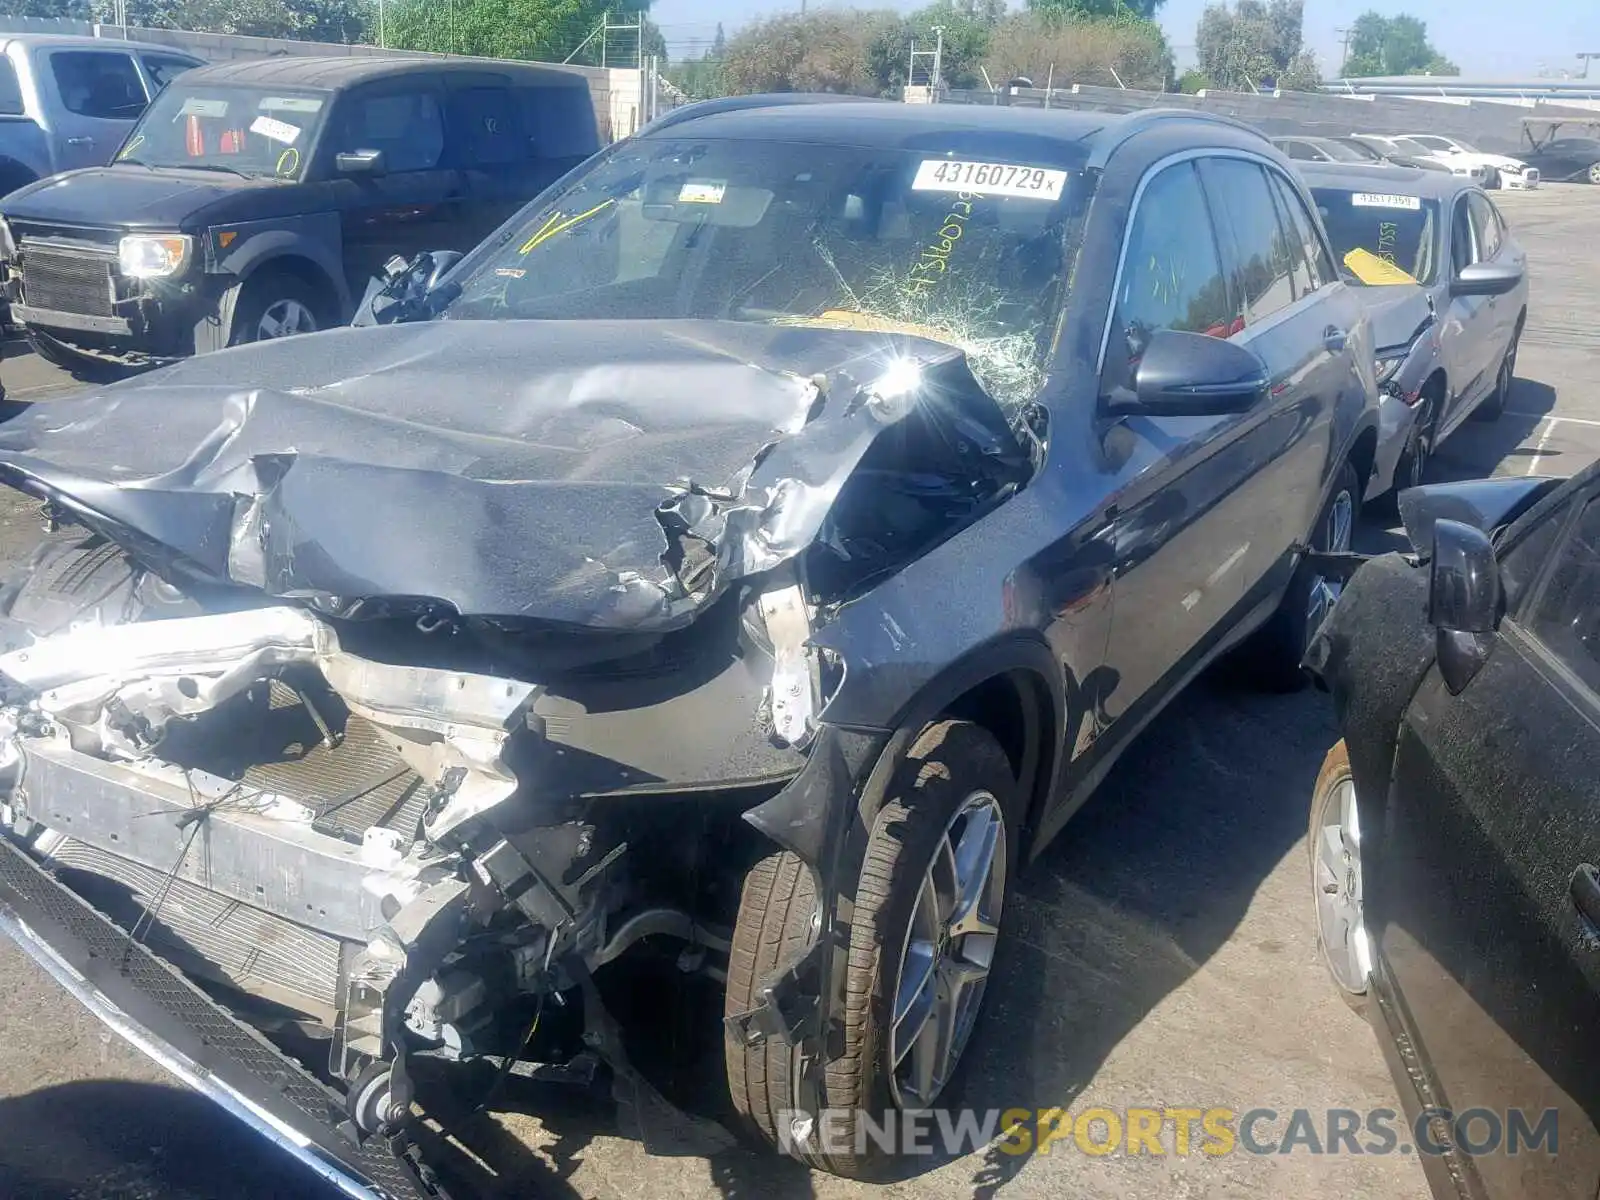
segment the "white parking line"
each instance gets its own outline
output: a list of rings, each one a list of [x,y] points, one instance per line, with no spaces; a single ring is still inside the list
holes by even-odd
[[[1555,424],[1553,420],[1546,419],[1543,423],[1544,427],[1534,451],[1529,457],[1526,475],[1533,476],[1543,457],[1548,442],[1555,429]]]
[[[1534,416],[1539,422],[1575,424],[1592,427],[1600,427],[1600,420],[1562,416],[1532,414],[1515,410],[1507,410],[1508,415],[1525,417]]]

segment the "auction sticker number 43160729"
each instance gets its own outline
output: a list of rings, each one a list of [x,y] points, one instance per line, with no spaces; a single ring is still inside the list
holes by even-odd
[[[985,195],[1052,200],[1059,199],[1068,174],[1063,170],[998,163],[934,159],[921,162],[911,188],[918,191],[969,192]]]

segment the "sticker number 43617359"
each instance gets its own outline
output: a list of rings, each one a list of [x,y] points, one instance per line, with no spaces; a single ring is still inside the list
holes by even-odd
[[[1068,173],[1063,170],[996,163],[934,159],[921,162],[912,184],[913,191],[970,192],[988,196],[1005,196],[1054,200],[1060,198]]]

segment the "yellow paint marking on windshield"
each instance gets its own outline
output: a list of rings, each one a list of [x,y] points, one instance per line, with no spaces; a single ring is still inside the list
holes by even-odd
[[[613,200],[609,199],[589,210],[567,219],[562,219],[560,213],[554,213],[545,224],[520,247],[519,254],[525,255],[544,242],[602,211],[613,204]]]
[[[284,150],[276,162],[275,171],[278,176],[285,177],[292,175],[298,168],[300,164],[300,151],[292,146]]]
[[[1357,247],[1344,256],[1345,265],[1365,284],[1379,286],[1417,283],[1415,278],[1394,264],[1363,248]]]
[[[887,318],[861,312],[844,310],[828,310],[814,317],[796,319],[793,323],[811,326],[819,326],[865,332],[899,333],[949,343],[953,342],[952,335],[947,331],[930,326]]]
[[[139,134],[134,137],[120,152],[118,158],[126,158],[145,143],[146,139],[145,135]]]

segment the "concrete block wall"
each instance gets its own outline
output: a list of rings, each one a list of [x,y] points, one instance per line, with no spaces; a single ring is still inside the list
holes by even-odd
[[[1389,134],[1432,132],[1462,138],[1488,151],[1512,154],[1526,148],[1522,120],[1530,116],[1593,119],[1594,111],[1584,106],[1558,105],[1532,100],[1517,103],[1449,98],[1419,99],[1384,96],[1284,92],[1256,94],[1209,91],[1194,95],[1161,93],[1085,85],[1051,89],[1047,106],[1124,113],[1153,107],[1186,108],[1230,116],[1254,125],[1273,136],[1297,132],[1335,136],[1355,132]],[[953,102],[988,104],[998,102],[1044,108],[1048,96],[1044,89],[1013,89],[997,96],[986,91],[950,92],[947,98]]]

